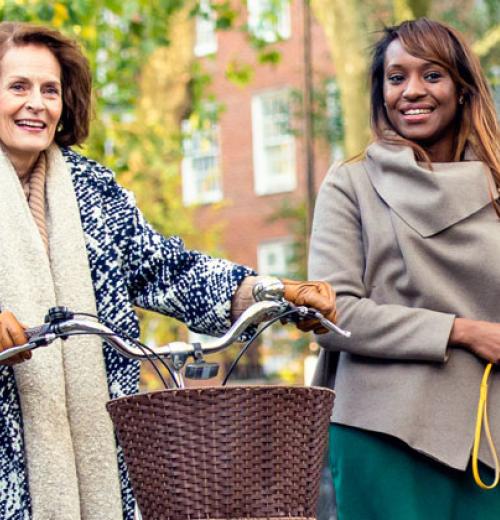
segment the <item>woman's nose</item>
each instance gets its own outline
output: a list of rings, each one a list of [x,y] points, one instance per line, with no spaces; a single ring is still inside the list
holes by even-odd
[[[419,77],[410,76],[407,82],[403,93],[404,97],[409,99],[413,99],[421,97],[425,94],[425,87],[422,81]]]
[[[26,102],[26,108],[36,112],[40,111],[44,109],[43,97],[40,91],[33,89],[30,93],[30,95]]]

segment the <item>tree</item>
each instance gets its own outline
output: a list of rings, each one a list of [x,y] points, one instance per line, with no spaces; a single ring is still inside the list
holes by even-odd
[[[395,23],[399,23],[404,21],[418,18],[426,16],[429,16],[432,4],[432,0],[393,0],[393,18]]]
[[[337,82],[339,87],[345,133],[344,142],[345,152],[348,157],[361,152],[368,142],[369,136],[369,108],[367,92],[367,56],[368,40],[363,22],[363,3],[359,0],[311,0],[311,4],[314,14],[324,29],[328,44],[335,66]]]
[[[198,80],[193,54],[194,20],[191,14],[195,4],[188,0],[132,0],[127,2],[90,0],[62,0],[56,3],[45,0],[6,0],[0,7],[0,19],[5,20],[18,20],[51,25],[79,41],[91,64],[94,80],[94,113],[90,136],[82,151],[117,172],[119,182],[134,192],[139,206],[156,229],[166,235],[181,235],[190,247],[215,252],[218,239],[217,229],[206,229],[202,234],[194,227],[193,208],[183,207],[179,171],[182,154],[180,124],[190,106],[199,104],[200,90],[192,87]],[[141,312],[142,330],[148,341],[163,342],[187,335],[185,329],[175,320],[159,319],[151,313]]]

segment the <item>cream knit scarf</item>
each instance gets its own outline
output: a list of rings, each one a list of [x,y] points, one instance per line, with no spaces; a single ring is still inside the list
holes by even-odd
[[[32,359],[15,367],[15,375],[22,409],[26,458],[33,515],[33,520],[117,520],[122,518],[121,498],[113,428],[104,406],[109,397],[100,338],[82,336],[69,339],[64,345],[60,342],[34,352]],[[0,307],[12,310],[20,321],[29,326],[41,324],[48,308],[55,305],[65,305],[74,310],[95,313],[95,301],[78,207],[69,172],[58,146],[53,146],[47,151],[46,196],[46,225],[50,252],[48,256],[15,171],[4,153],[0,150]]]

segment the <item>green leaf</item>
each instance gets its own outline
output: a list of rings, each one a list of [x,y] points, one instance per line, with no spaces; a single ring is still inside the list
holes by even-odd
[[[36,13],[40,20],[43,22],[43,21],[47,22],[52,20],[54,16],[54,8],[52,4],[43,4],[39,6],[38,5],[37,13]]]
[[[228,63],[225,74],[226,78],[233,83],[238,86],[243,87],[248,85],[252,81],[254,74],[254,70],[252,65],[243,63],[233,60]]]
[[[282,53],[277,50],[271,49],[269,50],[264,50],[258,54],[258,59],[259,63],[264,64],[276,65],[281,62],[282,58]]]

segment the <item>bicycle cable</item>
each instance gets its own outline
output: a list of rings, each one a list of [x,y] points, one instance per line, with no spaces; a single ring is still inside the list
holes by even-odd
[[[133,343],[140,348],[144,349],[152,355],[156,361],[158,361],[167,371],[174,384],[177,388],[181,388],[171,368],[168,363],[159,356],[152,348],[145,344],[133,338],[127,334],[122,334],[122,337]],[[163,377],[160,374],[160,378],[163,384],[166,389],[170,388]],[[148,357],[147,359],[151,362],[153,361]]]
[[[102,332],[84,332],[76,331],[67,333],[55,334],[55,339],[64,339],[68,337],[83,335],[93,335],[103,337],[108,337],[112,336],[121,337],[134,344],[146,356],[146,360],[150,363],[165,388],[169,389],[170,387],[151,357],[151,356],[163,366],[168,372],[176,387],[180,388],[173,374],[171,369],[166,362],[159,357],[152,348],[131,337],[126,334],[122,334]]]
[[[272,319],[262,327],[248,340],[240,351],[238,355],[229,368],[220,386],[226,386],[229,379],[241,358],[247,352],[250,347],[259,336],[268,328],[279,320],[280,320],[287,316],[294,314],[298,312],[296,308],[287,311]]]
[[[147,353],[153,356],[155,360],[161,364],[166,370],[177,388],[180,388],[176,378],[167,362],[160,358],[160,357],[152,348],[136,339],[125,333],[113,333],[112,335],[124,338],[132,343],[142,350],[143,354],[147,355],[147,359],[152,365],[156,373],[160,379],[163,385],[166,389],[170,388],[156,366],[148,355]],[[95,314],[83,312],[74,312],[73,316],[81,316],[90,317],[99,322],[99,317]],[[145,349],[148,352],[144,352]]]

